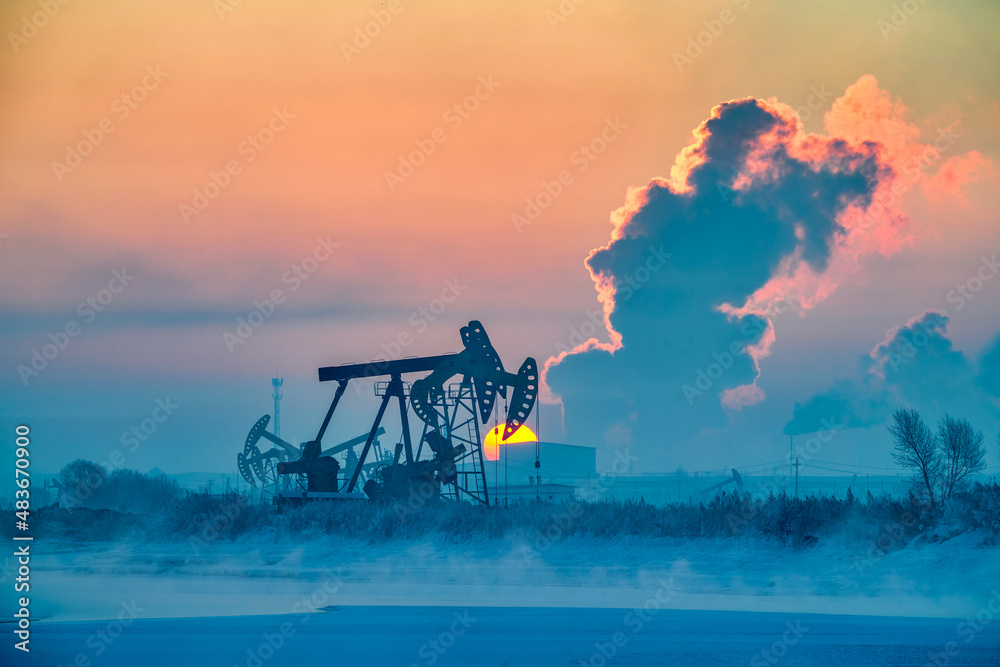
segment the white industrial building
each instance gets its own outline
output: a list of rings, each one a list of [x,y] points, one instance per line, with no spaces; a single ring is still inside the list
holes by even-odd
[[[573,497],[575,490],[597,475],[596,464],[596,448],[558,443],[528,441],[500,445],[496,460],[485,460],[486,475],[491,504],[539,499],[547,501],[556,501]],[[536,469],[536,459],[539,465]]]

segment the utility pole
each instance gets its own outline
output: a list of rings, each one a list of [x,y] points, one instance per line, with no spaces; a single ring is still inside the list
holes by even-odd
[[[793,475],[792,474],[793,460],[793,435],[790,435],[789,438],[789,476]]]
[[[798,471],[800,464],[797,458],[794,463],[795,471],[795,497],[798,498]]]
[[[540,419],[539,415],[540,407],[540,403],[535,406],[536,427],[535,432],[536,441],[535,444],[535,463],[536,499],[536,503],[540,501],[540,444],[539,427]]]

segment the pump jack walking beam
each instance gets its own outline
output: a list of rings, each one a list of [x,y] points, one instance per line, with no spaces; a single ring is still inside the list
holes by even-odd
[[[347,379],[342,379],[338,381],[338,386],[333,400],[326,414],[315,440],[320,444],[329,424],[333,414],[345,391],[348,381]]]
[[[377,360],[364,364],[346,364],[338,366],[322,367],[318,369],[319,382],[336,381],[340,382],[352,379],[391,376],[398,376],[405,373],[422,372],[430,372],[437,368],[442,362],[457,356],[456,352],[442,355],[408,358],[397,360]]]

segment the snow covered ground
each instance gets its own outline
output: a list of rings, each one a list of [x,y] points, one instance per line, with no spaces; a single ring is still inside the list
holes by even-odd
[[[38,665],[70,665],[81,655],[95,664],[257,665],[247,652],[286,624],[296,630],[264,664],[292,664],[318,651],[342,658],[328,664],[603,664],[597,645],[610,641],[617,653],[609,664],[677,664],[682,656],[699,664],[776,664],[757,654],[783,639],[798,620],[810,628],[780,659],[782,664],[872,664],[925,664],[928,652],[943,651],[939,664],[1000,664],[1000,549],[977,547],[978,536],[967,535],[936,543],[917,542],[885,555],[858,544],[826,542],[799,551],[768,543],[710,540],[568,538],[546,547],[511,541],[468,543],[397,541],[379,545],[349,544],[323,536],[291,545],[262,540],[204,545],[37,542],[32,565],[33,646]],[[443,654],[418,650],[457,622],[454,616],[470,609],[478,621],[462,632],[468,635]],[[617,647],[612,635],[620,630],[627,642]],[[854,653],[856,644],[868,645],[872,653]],[[961,652],[947,655],[950,640]]]
[[[570,537],[541,550],[530,544],[499,541],[474,543],[396,541],[379,545],[349,544],[325,536],[293,545],[257,542],[217,543],[192,548],[189,544],[36,543],[33,614],[49,620],[100,620],[125,595],[146,597],[154,617],[285,613],[288,602],[325,580],[337,581],[336,605],[437,605],[627,607],[662,579],[672,581],[676,591],[673,608],[962,617],[1000,582],[1000,549],[974,547],[977,537],[968,535],[937,543],[912,544],[893,553],[870,552],[864,545],[823,542],[814,547],[796,550],[769,543],[748,544],[732,540],[690,540],[656,539],[602,540]],[[226,592],[220,596],[203,596],[206,588]]]

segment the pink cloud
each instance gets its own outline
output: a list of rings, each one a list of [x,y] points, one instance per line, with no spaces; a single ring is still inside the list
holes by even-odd
[[[803,242],[780,260],[769,279],[741,303],[718,303],[713,306],[734,321],[753,314],[768,323],[763,337],[748,349],[759,379],[761,359],[768,355],[776,338],[773,317],[789,308],[802,314],[828,298],[849,275],[858,273],[862,259],[874,255],[891,256],[914,241],[902,204],[904,196],[918,188],[931,200],[961,199],[963,186],[990,172],[993,165],[977,151],[947,156],[956,149],[957,131],[955,124],[924,140],[907,107],[880,87],[874,76],[866,75],[850,86],[824,116],[825,134],[806,133],[795,109],[777,100],[736,100],[715,106],[709,118],[693,132],[693,142],[679,152],[667,178],[654,178],[646,186],[629,188],[624,204],[611,214],[612,229],[609,243],[590,252],[586,262],[603,308],[608,341],[589,340],[570,351],[547,359],[543,371],[543,396],[550,402],[559,402],[546,385],[546,373],[569,356],[599,350],[613,354],[628,343],[612,324],[617,294],[615,276],[592,269],[592,260],[626,237],[627,230],[655,193],[665,190],[683,199],[702,195],[691,177],[710,161],[709,149],[719,150],[720,138],[712,133],[724,127],[720,120],[727,109],[750,102],[766,112],[774,122],[756,137],[728,185],[735,196],[781,182],[789,169],[802,167],[833,176],[867,174],[873,184],[868,197],[854,199],[839,207],[831,237],[826,241],[828,252],[821,263],[808,256]],[[721,392],[723,406],[737,410],[765,398],[755,380]],[[796,237],[802,242],[805,232],[796,228]],[[744,135],[734,136],[734,143]]]

